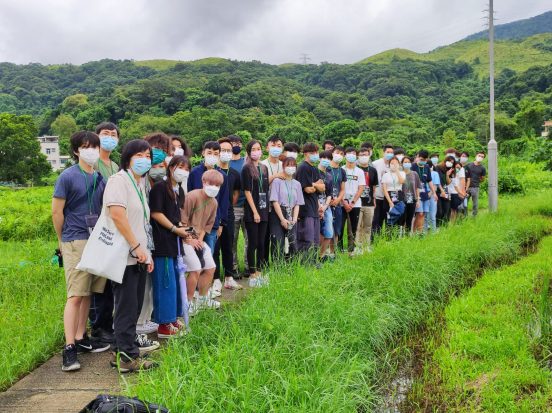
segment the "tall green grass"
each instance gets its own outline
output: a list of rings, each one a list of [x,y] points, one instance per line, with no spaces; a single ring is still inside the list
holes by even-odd
[[[6,388],[21,375],[31,370],[39,363],[49,358],[62,341],[63,333],[62,313],[65,300],[65,287],[63,270],[50,262],[56,243],[39,240],[32,242],[0,242],[0,367],[0,390]]]
[[[444,317],[444,328],[438,339],[439,347],[430,349],[429,363],[421,380],[414,388],[413,394],[419,409],[426,411],[437,409],[441,411],[529,412],[552,411],[552,372],[535,357],[539,343],[539,331],[543,332],[542,325],[549,327],[551,322],[549,309],[537,311],[542,304],[540,291],[543,278],[549,282],[550,264],[552,257],[552,237],[547,237],[541,244],[537,253],[521,260],[513,265],[485,273],[474,288],[452,301],[446,309]],[[539,319],[539,314],[547,316],[545,320]],[[547,296],[547,306],[551,302]]]
[[[370,411],[378,402],[378,381],[389,367],[385,361],[387,352],[392,349],[394,339],[406,335],[422,324],[433,308],[447,300],[451,292],[472,282],[482,268],[514,260],[525,246],[540,238],[552,226],[545,218],[529,214],[532,209],[552,209],[552,193],[503,202],[499,214],[489,215],[441,230],[439,234],[424,239],[410,238],[399,241],[379,243],[372,254],[353,259],[343,258],[318,270],[296,266],[272,276],[270,287],[253,292],[239,305],[217,312],[203,313],[192,322],[193,332],[185,338],[173,341],[160,355],[161,367],[156,371],[140,375],[137,383],[128,387],[128,393],[164,404],[176,411],[280,411],[337,412]]]

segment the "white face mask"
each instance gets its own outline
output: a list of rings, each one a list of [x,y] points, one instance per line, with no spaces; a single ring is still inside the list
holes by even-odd
[[[292,157],[290,158],[296,159],[298,155],[298,153],[296,152],[292,152],[288,151],[287,153],[287,157]]]
[[[359,156],[358,160],[359,162],[359,164],[364,165],[368,164],[370,160],[370,156],[362,155],[364,156]]]
[[[209,155],[205,156],[205,163],[207,166],[211,166],[211,167],[217,164],[219,159],[218,156],[212,155]]]
[[[182,183],[183,182],[187,179],[189,175],[189,171],[184,170],[179,168],[177,168],[173,173],[173,177],[176,182],[178,183]]]
[[[79,158],[81,159],[90,166],[94,166],[98,160],[100,155],[99,152],[99,148],[79,148]]]
[[[462,163],[466,163],[468,161],[468,157],[461,157],[460,160]]]
[[[224,163],[228,163],[231,159],[232,161],[232,153],[230,152],[221,152],[220,157],[220,161]]]
[[[296,167],[285,167],[284,170],[287,175],[292,176],[294,175],[296,171]]]
[[[449,161],[445,162],[445,164],[447,168],[451,168],[453,165],[453,163]]]
[[[218,195],[220,188],[220,187],[213,185],[206,185],[205,187],[204,185],[204,190],[208,197],[213,198],[214,198]]]
[[[402,162],[403,158],[404,160],[404,155],[400,154],[398,155],[396,155],[396,158],[400,161],[398,162]]]
[[[174,156],[183,156],[184,154],[184,150],[181,148],[175,148],[174,151]]]
[[[332,160],[336,163],[338,164],[342,162],[343,158],[343,155],[339,154],[333,154],[332,156]]]
[[[484,158],[481,156],[477,156],[476,159],[477,162],[482,162]]]

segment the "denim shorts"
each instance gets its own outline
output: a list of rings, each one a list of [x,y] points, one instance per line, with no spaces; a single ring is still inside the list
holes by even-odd
[[[425,201],[420,200],[420,207],[415,210],[416,213],[428,213],[430,210],[430,201],[429,199]]]
[[[323,219],[320,224],[320,232],[323,238],[328,239],[332,239],[334,235],[333,221],[333,217],[332,210],[329,206],[325,211],[324,214]]]

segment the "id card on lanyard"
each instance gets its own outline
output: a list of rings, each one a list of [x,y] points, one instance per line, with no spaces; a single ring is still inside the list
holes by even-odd
[[[147,240],[147,249],[153,252],[154,248],[153,237],[152,231],[152,227],[148,219],[146,210],[145,205],[144,195],[141,190],[136,184],[135,179],[131,177],[127,170],[127,175],[132,183],[137,194],[141,202],[142,206],[143,213],[144,219],[144,229],[146,234]]]
[[[98,220],[99,216],[98,214],[94,213],[93,208],[94,197],[96,189],[97,177],[97,173],[93,171],[93,178],[92,189],[89,187],[88,182],[87,174],[83,170],[79,164],[79,168],[85,180],[85,185],[87,196],[87,201],[89,214],[85,215],[85,223],[87,227],[90,235],[91,234]]]

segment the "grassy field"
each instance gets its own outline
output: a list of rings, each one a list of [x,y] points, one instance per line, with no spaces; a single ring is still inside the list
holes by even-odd
[[[414,387],[412,394],[414,411],[432,411],[539,412],[552,411],[552,370],[544,364],[552,361],[552,350],[550,337],[552,326],[551,310],[552,296],[549,286],[552,273],[552,237],[548,237],[540,244],[538,252],[510,266],[485,273],[475,287],[452,301],[446,309],[443,322],[435,327],[438,331],[436,342],[441,344],[429,350],[430,356],[422,378]]]
[[[394,59],[409,59],[429,61],[450,60],[467,62],[474,65],[475,71],[480,75],[486,75],[489,69],[488,40],[474,40],[470,41],[461,41],[447,46],[441,47],[427,53],[418,53],[404,49],[392,49],[367,58],[358,63],[389,63]],[[497,40],[495,44],[496,72],[499,73],[506,68],[522,72],[534,66],[546,66],[552,63],[552,52],[538,48],[538,45],[552,42],[552,33],[546,33],[533,36],[520,41],[512,40]]]
[[[412,238],[379,243],[373,253],[351,260],[343,258],[318,270],[291,265],[288,269],[272,274],[271,287],[251,294],[239,305],[219,312],[199,315],[192,323],[193,334],[174,342],[160,354],[161,367],[154,372],[140,375],[138,383],[128,389],[129,393],[162,403],[177,411],[346,411],[371,411],[378,403],[379,380],[390,366],[386,361],[397,340],[421,326],[434,308],[446,301],[452,292],[472,283],[481,269],[514,261],[525,245],[530,244],[552,229],[549,220],[531,213],[538,210],[552,212],[552,193],[501,202],[502,210],[498,215],[488,215],[442,230],[439,234],[423,239]]]

